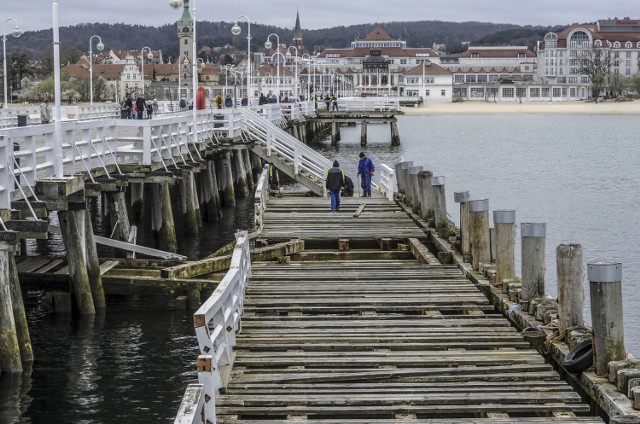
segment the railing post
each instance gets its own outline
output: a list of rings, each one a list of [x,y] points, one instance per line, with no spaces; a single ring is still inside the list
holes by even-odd
[[[624,342],[622,288],[622,264],[618,262],[588,262],[587,267],[590,284],[591,317],[594,336],[593,350],[594,354],[595,375],[602,376],[608,373],[607,366],[609,362],[625,359],[626,353]]]
[[[470,228],[470,236],[472,259],[472,266],[474,270],[478,271],[481,263],[486,263],[490,261],[489,226],[489,199],[482,198],[469,201]]]
[[[495,232],[496,258],[495,256],[496,274],[496,284],[502,284],[502,292],[507,293],[507,284],[503,284],[504,280],[516,278],[515,261],[515,241],[516,229],[515,225],[516,215],[516,210],[493,210],[493,217]]]
[[[546,224],[542,223],[521,223],[521,243],[522,289],[521,299],[528,302],[536,298],[541,298],[545,296],[545,248]]]
[[[584,292],[583,283],[584,276],[583,253],[583,247],[579,244],[559,244],[556,250],[557,275],[558,295],[559,329],[560,336],[565,337],[567,330],[570,328],[583,325]]]
[[[457,192],[454,192],[454,201],[460,204],[460,222],[459,226],[460,230],[460,251],[465,261],[467,261],[471,252],[470,247],[469,220],[469,211],[468,202],[470,199],[470,195],[469,191],[461,191]]]
[[[197,360],[198,380],[203,386],[205,396],[204,413],[203,423],[216,423],[216,412],[215,405],[218,391],[220,387],[214,378],[215,373],[219,374],[220,370],[216,370],[214,366],[213,355],[199,355]]]

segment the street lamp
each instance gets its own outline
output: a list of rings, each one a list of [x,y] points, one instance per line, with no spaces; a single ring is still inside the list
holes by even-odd
[[[183,65],[186,66],[189,64],[188,58],[184,55],[180,55],[177,60],[178,66],[178,103],[182,97],[181,96],[181,81],[182,69]],[[184,61],[181,62],[182,57],[184,57]]]
[[[251,27],[250,20],[246,15],[241,15],[236,18],[235,23],[231,30],[233,35],[238,35],[241,33],[241,29],[239,25],[238,26],[238,21],[242,19],[246,20],[248,26],[247,45],[247,89],[248,99],[250,99],[253,95],[251,80],[251,55],[250,51],[251,33]]]
[[[99,41],[96,47],[100,52],[104,49],[104,45],[102,42],[101,37],[97,35],[90,36],[89,44],[89,48],[90,80],[90,104],[93,105],[93,68],[92,70],[93,61],[92,40],[97,37]]]
[[[53,30],[53,48],[54,70],[54,98],[55,102],[53,111],[54,127],[54,140],[53,144],[54,158],[54,170],[56,179],[64,177],[63,156],[63,152],[61,142],[61,92],[60,69],[60,48],[59,25],[58,0],[52,0]]]
[[[299,101],[298,96],[298,50],[296,46],[289,46],[287,50],[286,55],[289,59],[291,57],[291,53],[290,50],[293,49],[295,50],[295,77],[294,92],[294,96],[296,99],[296,101]]]
[[[2,38],[3,44],[3,64],[4,70],[3,68],[4,82],[4,107],[8,107],[7,98],[7,77],[6,54],[6,31],[5,26],[8,21],[13,21],[14,25],[14,28],[11,34],[16,38],[21,37],[22,33],[18,26],[18,24],[16,20],[12,18],[7,18],[3,23],[3,34]]]
[[[141,51],[141,60],[142,80],[142,97],[144,98],[145,94],[144,73],[144,51],[146,50],[148,51],[147,58],[151,60],[154,57],[152,52],[150,48],[148,47],[143,47]]]
[[[316,96],[315,81],[316,77],[315,73],[316,67],[316,62],[314,57],[313,59],[310,55],[306,54],[303,54],[301,58],[309,64],[313,63],[313,69],[312,73],[313,77],[313,89],[311,89],[311,86],[308,80],[307,88],[308,86],[308,99],[310,99],[312,93],[315,98]],[[307,73],[309,79],[309,70]]]
[[[279,50],[280,50],[280,46],[279,37],[276,33],[272,33],[268,35],[267,40],[264,45],[266,49],[271,49],[272,47],[272,43],[270,40],[271,36],[275,36],[277,43],[277,53],[282,54]],[[279,68],[280,68],[278,63],[276,63],[277,77],[276,85],[277,89],[277,97],[279,103],[280,101],[280,75]],[[275,54],[271,56],[273,60],[273,57],[277,54]]]

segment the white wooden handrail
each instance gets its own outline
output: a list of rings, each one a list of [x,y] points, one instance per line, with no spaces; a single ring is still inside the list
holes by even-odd
[[[257,182],[254,198],[255,225],[255,229],[258,234],[261,234],[263,229],[263,219],[270,193],[269,180],[269,165],[266,164]]]
[[[380,192],[386,196],[389,200],[393,200],[394,193],[397,192],[397,182],[394,168],[392,168],[385,164],[381,164],[380,169],[380,185],[377,187]]]

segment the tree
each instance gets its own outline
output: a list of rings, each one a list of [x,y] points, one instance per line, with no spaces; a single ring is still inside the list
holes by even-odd
[[[637,97],[639,94],[640,96],[640,74],[637,74],[632,77],[631,78],[629,82],[629,90],[635,93]]]
[[[607,80],[607,90],[609,95],[613,97],[617,97],[624,94],[628,89],[629,83],[629,79],[623,76],[618,73],[609,73]]]
[[[82,56],[83,52],[77,48],[73,47],[66,47],[61,51],[60,55],[61,65],[68,64],[73,64],[77,63]]]
[[[21,89],[21,81],[28,76],[34,76],[33,68],[25,52],[15,52],[10,55],[7,63],[8,67],[7,73],[8,79],[8,86],[12,92]]]
[[[582,54],[579,60],[578,69],[579,74],[587,75],[590,78],[592,91],[592,97],[597,101],[601,91],[605,88],[607,81],[607,77],[610,71],[612,59],[609,50],[597,47],[593,47],[590,49],[582,50]]]

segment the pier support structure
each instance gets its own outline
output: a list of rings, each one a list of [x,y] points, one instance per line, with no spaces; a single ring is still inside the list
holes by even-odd
[[[489,199],[481,199],[469,200],[470,230],[470,234],[472,261],[472,266],[474,270],[478,271],[481,263],[485,263],[490,262],[489,217],[488,213],[489,209]]]
[[[445,176],[439,176],[435,177],[432,177],[431,181],[434,197],[434,219],[435,227],[438,231],[442,228],[447,228],[449,221],[447,216],[446,203],[445,180]]]
[[[566,338],[566,333],[568,329],[584,325],[583,313],[584,307],[584,294],[583,281],[584,277],[583,250],[581,244],[571,244],[560,244],[556,249],[558,303],[559,323],[559,331],[560,335]]]
[[[522,294],[521,299],[524,301],[530,301],[536,298],[541,298],[545,296],[545,250],[546,224],[542,223],[521,223],[521,245],[522,287]]]
[[[16,326],[16,321],[14,315],[14,308],[12,304],[13,298],[11,294],[11,280],[10,275],[11,271],[10,258],[17,249],[18,243],[18,236],[17,232],[3,231],[0,234],[0,346],[0,373],[21,373],[23,369],[21,360],[20,347]]]
[[[454,201],[460,204],[460,222],[459,226],[460,230],[460,252],[462,255],[465,262],[468,262],[471,254],[470,241],[469,216],[469,209],[468,202],[470,199],[470,195],[469,191],[460,191],[454,193]]]
[[[515,259],[515,246],[516,226],[515,228],[516,210],[493,210],[493,216],[496,253],[495,257],[496,273],[496,284],[502,284],[502,289],[503,293],[507,293],[507,285],[504,280],[512,280],[516,278]]]
[[[158,239],[160,249],[175,253],[177,250],[177,242],[169,186],[168,182],[151,184],[152,200],[152,230]]]

